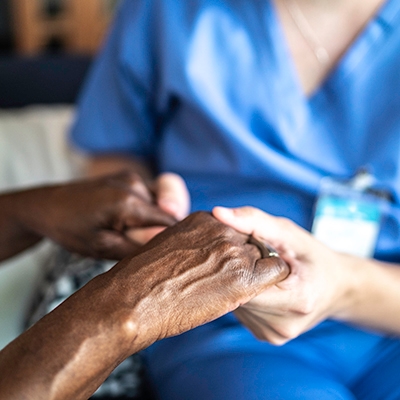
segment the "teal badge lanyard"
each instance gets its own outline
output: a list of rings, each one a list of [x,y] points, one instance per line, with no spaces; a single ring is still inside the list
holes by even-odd
[[[372,174],[363,169],[358,172],[352,179],[343,180],[326,177],[321,181],[320,192],[316,202],[312,232],[315,237],[336,251],[344,252],[363,257],[373,257],[382,218],[389,201],[387,192],[374,189],[375,179]]]

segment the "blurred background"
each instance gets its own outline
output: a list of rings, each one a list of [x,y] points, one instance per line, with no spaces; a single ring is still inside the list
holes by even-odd
[[[74,103],[89,65],[101,46],[120,0],[0,0],[0,109],[36,104]]]
[[[74,118],[76,102],[93,58],[101,46],[118,4],[120,0],[0,0],[0,192],[38,185],[69,180],[80,176],[85,158],[69,147],[68,132]],[[0,350],[24,329],[26,316],[44,273],[52,262],[53,243],[44,242],[39,245],[9,260],[0,263]]]
[[[40,53],[64,52],[82,54],[92,54],[96,52],[103,38],[119,0],[1,0],[0,5],[0,47],[2,53],[13,53],[23,55],[36,55]]]

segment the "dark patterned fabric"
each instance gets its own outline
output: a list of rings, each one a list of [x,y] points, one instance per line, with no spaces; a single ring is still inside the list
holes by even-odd
[[[107,271],[116,263],[114,262],[85,258],[72,254],[61,248],[56,248],[47,261],[45,276],[40,283],[39,287],[35,294],[32,302],[32,306],[26,318],[26,327],[30,326],[56,307],[73,293],[84,285],[97,275]],[[143,366],[141,358],[139,354],[135,354],[128,358],[115,369],[108,378],[92,397],[93,400],[153,400],[150,390],[145,383],[145,379]]]

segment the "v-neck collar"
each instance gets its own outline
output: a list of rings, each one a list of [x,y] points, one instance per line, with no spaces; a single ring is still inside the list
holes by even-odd
[[[276,29],[276,45],[281,47],[281,51],[277,50],[276,53],[283,57],[282,61],[287,63],[287,68],[284,68],[292,77],[294,89],[305,102],[311,104],[333,85],[345,83],[347,77],[353,73],[371,50],[376,47],[374,45],[397,27],[397,22],[400,17],[400,0],[388,0],[381,7],[373,18],[371,19],[363,30],[345,52],[328,74],[316,90],[310,94],[306,95],[301,85],[297,70],[284,32],[273,0],[270,0],[270,8]]]

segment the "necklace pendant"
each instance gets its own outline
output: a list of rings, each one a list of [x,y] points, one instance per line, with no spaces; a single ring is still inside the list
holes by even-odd
[[[330,59],[330,57],[327,51],[324,47],[320,46],[321,47],[317,47],[314,51],[316,57],[320,64],[325,64],[329,63]]]
[[[316,58],[318,62],[322,65],[328,64],[330,60],[329,54],[327,50],[321,43],[319,39],[312,28],[295,0],[284,0],[284,4],[286,7],[293,21],[299,32]]]

